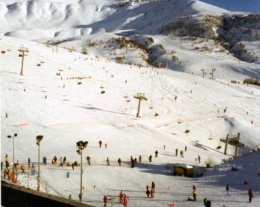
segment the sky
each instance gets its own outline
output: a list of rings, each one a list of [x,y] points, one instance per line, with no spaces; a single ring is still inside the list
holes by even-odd
[[[260,11],[260,0],[202,0],[200,1],[206,2],[213,5],[218,6],[231,11],[237,11],[250,12],[254,12],[259,13]]]

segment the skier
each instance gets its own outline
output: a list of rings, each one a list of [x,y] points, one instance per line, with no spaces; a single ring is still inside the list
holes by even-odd
[[[211,201],[209,200],[206,199],[208,198],[204,198],[203,202],[205,207],[211,207]]]
[[[185,151],[187,151],[187,146],[185,146]]]
[[[253,196],[254,198],[253,193],[251,188],[250,188],[248,189],[249,203],[253,202],[252,201]]]
[[[103,198],[104,206],[105,207],[107,207],[108,199],[108,198],[105,194]]]
[[[7,169],[9,166],[9,162],[6,158],[5,165]]]
[[[164,144],[164,151],[166,147]]]
[[[1,172],[3,168],[3,162],[1,160]]]
[[[98,143],[99,143],[99,146],[101,149],[102,143],[101,139]]]
[[[193,200],[196,201],[197,192],[196,191],[196,187],[197,186],[193,185],[192,190]]]
[[[151,198],[154,198],[155,189],[151,189]]]
[[[151,188],[151,198],[154,198],[155,190],[155,185],[154,181],[152,181]]]
[[[183,158],[184,156],[182,149],[180,152],[181,157]]]
[[[156,149],[155,153],[155,157],[158,157],[158,151]]]
[[[121,166],[121,159],[119,157],[118,162],[119,166]]]
[[[149,162],[152,162],[152,155],[150,155],[149,158]]]
[[[47,159],[44,155],[43,160],[43,164],[46,165],[47,163]]]
[[[146,193],[148,199],[150,195],[150,193],[149,186],[147,184],[146,189]]]
[[[89,156],[86,157],[88,164],[89,165],[91,165],[91,157]]]
[[[153,188],[155,192],[155,185],[154,181],[152,181],[151,188],[152,190]]]
[[[140,164],[142,160],[142,156],[140,154],[139,158],[139,162]]]
[[[226,186],[226,191],[227,195],[230,195],[230,188],[228,183]]]
[[[134,168],[135,167],[135,163],[133,157],[131,155],[131,168]]]
[[[66,156],[64,156],[63,160],[63,164],[67,163],[66,162]]]
[[[198,157],[198,162],[200,163],[201,158],[199,154]]]
[[[176,158],[178,155],[178,148],[176,148],[175,152]]]
[[[119,200],[120,204],[123,204],[123,201],[124,195],[122,191],[122,189],[119,194]]]
[[[123,202],[123,206],[126,207],[128,207],[128,197],[127,199],[126,194],[124,194]]]
[[[108,157],[107,156],[106,163],[107,161],[107,166],[110,166],[110,162]]]
[[[74,163],[72,163],[71,165],[72,167],[73,172],[74,170]]]
[[[56,164],[57,160],[56,154],[53,159],[54,160],[54,164]]]
[[[31,165],[31,161],[29,157],[28,158],[28,165],[29,169]]]

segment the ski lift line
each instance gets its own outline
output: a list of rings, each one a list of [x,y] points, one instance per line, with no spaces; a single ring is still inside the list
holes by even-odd
[[[192,103],[197,102],[201,103],[202,101],[206,104],[209,105],[207,104],[211,104],[213,108],[214,106],[216,109],[216,107],[215,103],[203,101],[203,99],[198,98],[195,96],[194,95],[192,99],[191,99],[187,96],[179,94],[177,94],[182,96],[180,96],[185,102]],[[173,93],[169,86],[163,81],[162,80],[162,76],[160,79],[160,82],[163,88],[164,89],[170,94],[174,96],[176,96],[176,93]],[[168,99],[174,100],[176,99],[170,98]]]
[[[57,63],[57,62],[50,58],[44,57],[40,55],[36,55],[32,54],[32,56],[39,57],[40,57],[45,60],[47,60],[52,63],[58,66],[59,67],[68,69],[66,70],[69,71],[68,68],[68,66],[64,64]],[[70,67],[72,70],[77,72],[81,74],[85,74],[82,72],[81,72],[78,70],[71,67]]]

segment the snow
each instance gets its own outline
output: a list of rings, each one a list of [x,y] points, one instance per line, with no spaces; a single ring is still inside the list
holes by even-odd
[[[212,201],[212,206],[244,207],[248,206],[257,207],[260,201],[259,168],[259,152],[250,152],[260,146],[260,89],[256,86],[242,84],[245,78],[259,78],[259,60],[255,62],[246,62],[240,61],[213,40],[198,38],[194,40],[184,37],[162,35],[158,32],[164,24],[178,18],[199,18],[205,15],[231,15],[232,12],[196,0],[165,0],[119,5],[119,1],[111,0],[98,1],[90,0],[32,0],[1,0],[0,5],[0,35],[1,109],[1,157],[4,161],[6,152],[12,161],[12,141],[5,137],[10,134],[18,133],[15,143],[15,160],[26,164],[29,156],[37,166],[38,149],[34,138],[40,134],[44,136],[41,146],[41,157],[47,156],[48,166],[41,165],[41,191],[58,195],[67,198],[71,194],[73,199],[78,200],[79,188],[79,168],[54,166],[50,163],[55,154],[59,158],[65,156],[69,162],[81,160],[76,151],[76,141],[85,140],[89,142],[83,153],[83,202],[97,206],[103,206],[102,199],[105,194],[114,199],[122,189],[130,197],[129,204],[137,207],[151,206],[156,207],[167,206],[173,202],[178,206],[187,207],[200,207],[205,196]],[[167,67],[159,69],[149,66],[144,60],[147,54],[141,49],[133,47],[116,48],[113,40],[124,36],[123,33],[143,44],[150,44],[148,49],[154,48],[153,55]],[[214,168],[205,170],[203,177],[189,178],[172,176],[168,166],[178,163],[189,166],[205,167],[206,163],[216,164]],[[246,145],[238,151],[243,156],[229,160],[234,153],[234,146],[228,146],[227,155],[223,155],[224,145],[219,140],[227,135],[234,136],[240,131],[240,141]],[[19,184],[36,189],[36,176],[25,174],[18,175]],[[259,41],[243,41],[249,53],[258,56],[259,52]],[[20,75],[21,60],[18,50],[21,46],[30,49],[24,63],[24,76]],[[157,186],[154,200],[146,198],[145,189],[153,180]],[[133,97],[138,93],[144,93],[148,101],[142,101],[140,117],[136,118],[137,108],[137,100]],[[118,64],[108,60],[112,57],[124,57],[126,61],[135,60],[136,65]],[[193,184],[197,186],[198,194],[198,202],[188,202],[186,197],[191,196]],[[138,158],[142,154],[143,161],[134,168],[130,168],[130,156]],[[251,186],[256,196],[251,204],[247,203],[247,190]],[[184,150],[186,145],[188,149],[183,158],[175,155],[175,149]],[[226,196],[225,187],[228,182],[231,188],[231,196]],[[89,155],[92,159],[92,165],[88,166],[85,158]],[[80,54],[82,47],[87,48],[87,55]],[[120,206],[117,199],[111,200],[114,206]],[[205,78],[201,78],[201,68],[207,73]],[[211,52],[194,49],[208,47]],[[153,157],[156,149],[160,152],[158,158]],[[118,166],[117,159],[122,158],[122,167]],[[149,154],[153,156],[152,164],[148,162]],[[103,143],[102,149],[97,145],[100,139]],[[215,68],[213,80],[209,73]],[[249,181],[249,185],[243,185],[244,178]],[[108,156],[111,166],[105,165]],[[237,172],[231,171],[232,166],[238,168]],[[177,61],[168,61],[175,55]],[[197,163],[198,154],[201,158],[201,163]],[[59,45],[47,45],[54,42]],[[235,80],[240,83],[230,83]],[[220,144],[222,149],[216,149]]]
[[[248,149],[254,148],[260,144],[259,134],[260,130],[259,88],[240,84],[234,85],[229,83],[222,79],[213,80],[190,74],[159,69],[141,68],[108,62],[100,57],[87,56],[61,48],[52,47],[13,38],[1,36],[1,44],[6,53],[1,55],[1,77],[2,123],[1,127],[2,135],[2,160],[7,152],[11,157],[12,145],[11,140],[3,138],[10,134],[17,132],[19,137],[15,141],[15,157],[21,163],[26,163],[29,156],[33,162],[37,162],[37,146],[34,139],[39,134],[45,135],[41,144],[41,157],[46,156],[49,163],[55,154],[58,158],[65,155],[69,161],[79,160],[75,145],[76,141],[83,139],[90,141],[84,152],[84,157],[88,155],[92,156],[92,166],[87,166],[85,158],[83,168],[84,202],[98,206],[102,206],[102,198],[105,193],[110,197],[116,197],[121,189],[130,197],[130,206],[167,206],[171,201],[183,206],[201,206],[202,199],[206,197],[213,201],[213,205],[244,206],[247,200],[246,191],[247,186],[242,187],[241,183],[246,172],[242,171],[228,180],[219,179],[220,175],[207,171],[206,176],[199,178],[174,177],[170,175],[170,170],[165,167],[170,163],[180,163],[203,166],[208,159],[217,164],[228,157],[215,149],[219,144],[219,139],[229,133],[233,135],[241,131],[241,140],[247,147],[239,153],[249,153]],[[77,200],[77,196],[79,192],[79,166],[73,171],[71,167],[45,166],[41,165],[41,171],[42,185],[41,190],[67,197],[72,193],[72,198]],[[258,168],[249,168],[253,172],[247,177],[256,194],[254,201],[250,206],[257,206],[259,189],[257,178]],[[29,55],[25,57],[24,76],[20,76],[20,61],[17,51],[21,45],[29,48]],[[149,100],[142,102],[141,111],[141,118],[135,118],[137,102],[133,97],[137,92],[143,92]],[[156,198],[152,199],[145,198],[145,186],[150,184],[153,180],[157,186]],[[18,176],[19,184],[35,188],[36,184],[35,176],[30,177],[29,184],[27,174]],[[198,203],[185,201],[191,192],[191,187],[194,183],[198,188]],[[129,161],[131,154],[134,158],[142,155],[144,163],[134,168],[130,168]],[[235,194],[230,197],[225,197],[224,187],[228,181]],[[184,150],[185,145],[189,148],[184,154],[184,158],[175,157],[175,148]],[[228,167],[218,167],[227,171],[220,171],[225,175],[229,174]],[[124,164],[119,168],[116,160],[120,157]],[[233,147],[228,147],[228,155],[235,153]],[[110,158],[111,166],[106,166],[106,157]],[[148,157],[151,153],[154,162],[148,163]],[[153,157],[156,149],[160,152],[158,158]],[[100,138],[103,142],[102,148],[97,147]],[[199,154],[202,160],[200,164],[195,160]],[[253,161],[259,159],[259,153],[255,153]],[[82,80],[71,79],[75,77],[86,77]],[[190,129],[189,135],[184,133],[185,129]],[[70,172],[70,177],[66,178],[66,172]],[[104,142],[108,145],[107,149],[104,148]],[[227,106],[227,113],[222,112]],[[7,111],[9,118],[4,118]],[[234,199],[244,203],[233,202]],[[36,65],[42,61],[41,67]],[[106,94],[100,94],[103,89]],[[153,116],[156,112],[160,116]],[[249,122],[254,119],[253,125]],[[174,96],[178,97],[175,102]],[[78,85],[79,80],[82,84]]]

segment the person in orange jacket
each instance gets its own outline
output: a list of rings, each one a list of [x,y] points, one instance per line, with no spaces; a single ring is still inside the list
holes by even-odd
[[[126,207],[128,207],[128,199],[124,193],[123,204],[123,206]]]
[[[120,204],[123,204],[124,195],[122,191],[122,189],[119,194],[119,200]]]

